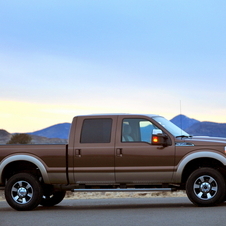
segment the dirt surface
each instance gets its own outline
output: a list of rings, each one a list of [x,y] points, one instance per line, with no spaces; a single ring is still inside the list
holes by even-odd
[[[5,200],[4,195],[4,191],[0,190],[0,201],[3,200]]]
[[[66,195],[65,199],[100,199],[119,198],[141,198],[160,197],[186,197],[186,193],[182,191],[178,191],[176,192],[67,192]],[[0,193],[0,200],[5,200],[4,195],[4,191],[1,190]]]

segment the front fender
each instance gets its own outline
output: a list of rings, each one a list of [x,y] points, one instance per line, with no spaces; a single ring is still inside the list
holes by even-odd
[[[201,152],[197,152],[189,154],[182,159],[179,163],[176,171],[174,172],[173,177],[173,183],[180,183],[181,181],[183,171],[186,165],[191,161],[195,159],[202,158],[209,158],[217,160],[223,164],[224,165],[226,165],[226,156],[222,154],[214,152],[208,151],[199,151]]]
[[[30,162],[37,166],[37,167],[40,171],[44,181],[44,183],[49,184],[50,182],[46,168],[44,164],[41,160],[36,157],[30,155],[20,154],[18,155],[14,155],[8,156],[4,159],[1,161],[0,166],[0,184],[4,183],[3,182],[2,179],[2,175],[3,171],[8,164],[17,161],[25,161]]]

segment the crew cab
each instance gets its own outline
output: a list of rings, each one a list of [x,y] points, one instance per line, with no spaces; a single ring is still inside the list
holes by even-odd
[[[209,137],[193,137],[163,117],[158,115],[126,114],[105,114],[101,115],[86,115],[73,117],[69,137],[68,145],[0,145],[0,186],[4,188],[6,200],[11,207],[17,210],[32,210],[39,205],[48,206],[53,206],[61,202],[65,196],[66,191],[82,192],[87,191],[135,192],[140,191],[166,191],[185,190],[189,199],[197,206],[210,206],[222,203],[226,196],[226,187],[225,183],[226,173],[226,139]]]

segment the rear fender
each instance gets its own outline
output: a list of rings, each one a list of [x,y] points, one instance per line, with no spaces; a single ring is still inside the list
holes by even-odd
[[[6,166],[11,163],[17,161],[26,161],[32,163],[37,166],[38,169],[40,170],[44,183],[48,184],[50,183],[48,175],[45,164],[39,159],[36,157],[29,155],[25,155],[22,154],[18,155],[14,155],[8,156],[1,161],[0,166],[0,184],[5,183],[2,180],[2,174]]]

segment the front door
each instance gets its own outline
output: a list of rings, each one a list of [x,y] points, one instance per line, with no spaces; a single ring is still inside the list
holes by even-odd
[[[151,139],[153,134],[163,133],[164,132],[151,122],[149,118],[142,117],[140,118],[136,118],[133,116],[119,116],[117,127],[117,133],[115,152],[115,168],[116,182],[121,183],[140,183],[153,184],[165,182],[166,183],[171,181],[174,167],[174,155],[175,149],[174,145],[165,147],[153,145],[151,143]]]

